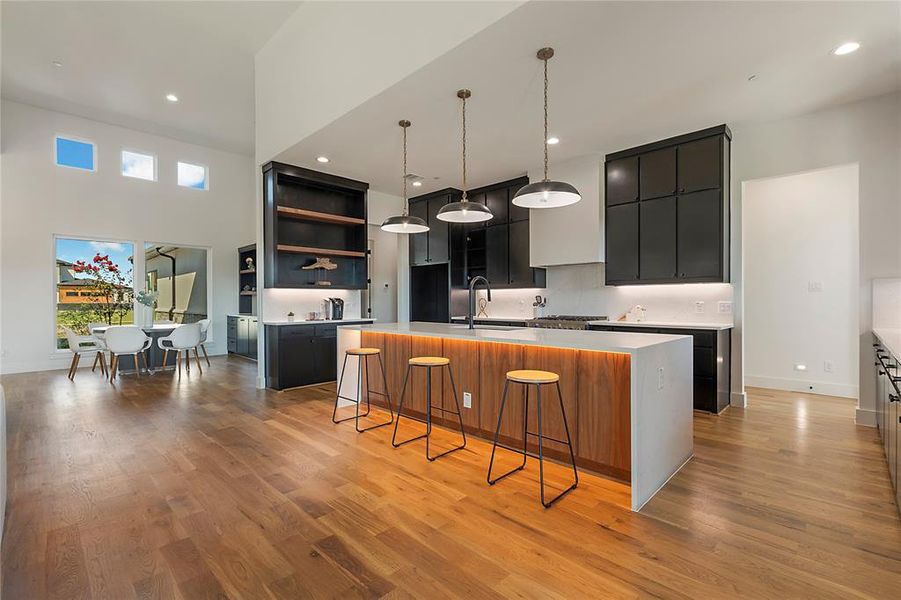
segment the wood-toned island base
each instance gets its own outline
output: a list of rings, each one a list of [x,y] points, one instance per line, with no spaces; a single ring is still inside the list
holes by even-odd
[[[397,409],[409,358],[416,356],[441,356],[449,358],[458,393],[466,432],[492,441],[497,425],[506,372],[518,369],[538,369],[559,373],[567,419],[578,466],[629,483],[631,479],[630,354],[619,353],[393,334],[362,331],[361,346],[381,348],[392,406]],[[522,446],[523,386],[511,384],[501,426],[501,442],[516,447]],[[404,414],[424,418],[426,406],[426,369],[413,368],[404,403]],[[565,440],[565,433],[554,386],[545,386],[543,390],[543,435]],[[433,370],[432,404],[447,409],[455,408],[447,368],[437,368]],[[545,456],[569,462],[568,451],[565,446],[545,441]],[[372,392],[385,392],[376,361],[370,361],[368,377]],[[452,428],[459,427],[453,417],[433,410],[432,423]],[[356,372],[355,358],[350,358],[347,369],[351,376],[343,381],[351,383]],[[536,414],[533,408],[529,416],[529,432],[537,432]],[[463,392],[472,394],[472,407],[463,409]],[[373,404],[384,406],[384,397],[374,394],[370,398]],[[535,391],[532,387],[530,404],[534,407]],[[531,449],[537,451],[537,444],[530,442]],[[364,390],[368,376],[363,373]]]

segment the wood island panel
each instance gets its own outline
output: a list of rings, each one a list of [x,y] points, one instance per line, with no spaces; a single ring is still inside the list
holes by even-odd
[[[542,370],[557,373],[560,377],[560,386],[574,452],[577,448],[577,438],[578,408],[581,398],[578,397],[579,382],[578,363],[579,350],[574,350],[534,346],[524,346],[524,366],[519,368]],[[552,385],[544,385],[542,389],[542,416],[543,426],[542,434],[561,440],[566,439],[562,416],[556,388]],[[537,411],[530,399],[529,431],[538,432]],[[549,442],[547,447],[562,452],[568,459],[568,450],[565,445]],[[532,385],[532,396],[537,406],[537,396]]]
[[[578,359],[579,389],[578,447],[577,454],[580,466],[621,478],[626,478],[630,471],[631,463],[631,408],[630,404],[631,370],[631,360],[628,354],[586,351],[580,351]]]
[[[480,402],[481,396],[480,375],[480,348],[483,344],[477,342],[447,338],[443,340],[443,355],[451,360],[451,368],[456,386],[465,430],[473,432],[480,431]],[[454,410],[453,390],[446,370],[442,370],[444,395],[443,397],[444,409]],[[463,408],[463,392],[468,392],[472,394],[472,407],[468,409]],[[453,420],[453,415],[446,415]]]
[[[404,414],[412,413],[423,418],[426,413],[426,387],[428,374],[431,370],[431,401],[434,406],[443,407],[443,387],[442,383],[444,367],[427,368],[423,367],[415,367],[411,369],[404,409]],[[421,357],[426,356],[439,357],[443,356],[443,338],[433,337],[411,336],[410,341],[410,357]],[[440,411],[433,411],[433,417],[441,417]],[[406,362],[402,367],[406,369]]]
[[[497,425],[506,372],[521,368],[523,363],[523,345],[496,343],[481,343],[479,376],[481,393],[480,410],[481,429],[492,439]],[[514,395],[510,393],[501,424],[500,434],[508,442],[522,440],[522,409],[521,392],[518,401],[514,401]]]

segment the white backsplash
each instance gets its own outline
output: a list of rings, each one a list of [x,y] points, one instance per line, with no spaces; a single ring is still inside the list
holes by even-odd
[[[284,289],[263,289],[263,321],[286,321],[288,311],[295,313],[295,320],[306,320],[310,312],[322,313],[323,309],[323,299],[331,297],[344,299],[344,319],[361,318],[361,291],[354,290]]]
[[[649,321],[731,323],[734,316],[730,313],[719,313],[718,302],[733,302],[733,289],[731,284],[684,284],[662,285],[604,286],[604,264],[594,264],[551,267],[547,269],[547,289],[495,290],[488,306],[488,315],[498,318],[532,318],[535,295],[547,296],[546,315],[559,314],[606,316],[613,321],[638,303],[647,309],[645,319]],[[695,312],[697,300],[704,303],[702,313]],[[479,297],[484,297],[486,292],[479,290]]]

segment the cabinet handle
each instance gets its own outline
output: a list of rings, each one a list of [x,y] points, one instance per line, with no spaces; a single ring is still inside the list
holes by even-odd
[[[898,402],[900,398],[899,397],[898,395],[890,394],[889,395],[889,401],[892,402]]]
[[[880,370],[878,373],[879,376],[881,376],[885,375],[885,372]]]

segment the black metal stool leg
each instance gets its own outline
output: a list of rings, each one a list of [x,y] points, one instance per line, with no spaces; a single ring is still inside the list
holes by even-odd
[[[450,365],[445,365],[448,370],[449,377],[450,379],[460,428],[460,432],[463,440],[462,445],[456,446],[445,451],[435,456],[429,456],[429,443],[428,438],[426,444],[426,456],[429,461],[433,461],[452,452],[462,449],[466,447],[466,438],[458,396]],[[429,433],[431,430],[431,405],[430,382],[428,388],[428,403]],[[431,380],[431,368],[429,368],[429,380]]]
[[[556,385],[567,439],[566,443],[569,448],[571,456],[573,469],[576,476],[574,483],[562,491],[549,501],[545,501],[545,490],[543,468],[543,432],[541,412],[541,385],[537,385],[538,405],[537,407],[538,423],[539,456],[540,466],[540,499],[543,506],[547,509],[577,486],[578,482],[578,477],[576,469],[573,450],[561,394],[559,386],[559,381]]]
[[[335,403],[333,411],[332,422],[336,424],[348,419],[337,420],[336,417],[339,399],[341,398],[340,392],[344,374],[345,373],[348,356],[349,355],[345,354],[341,372],[341,376],[338,382],[338,387],[336,393]]]
[[[509,388],[510,380],[505,380],[504,390],[500,407],[497,426],[492,449],[487,478],[488,485],[492,485],[504,478],[524,468],[526,463],[526,446],[527,442],[526,427],[528,413],[527,408],[528,386],[525,387],[526,399],[526,407],[524,411],[523,432],[524,443],[522,464],[503,474],[493,479],[491,477],[496,450],[498,445],[500,429],[504,410]],[[516,451],[511,449],[515,453]]]
[[[381,356],[381,353],[378,354],[379,361],[379,365],[382,376],[385,393],[386,402],[389,412],[390,418],[389,423],[394,421],[394,414],[392,410],[390,394],[387,381],[386,374]]]
[[[392,437],[392,446],[396,448],[400,446],[408,443],[428,436],[428,432],[412,438],[399,442],[396,441],[397,433],[399,424],[400,424],[402,412],[402,408],[405,396],[407,385],[412,367],[413,366],[408,364],[408,368],[405,377],[401,397],[399,403],[397,416],[395,423],[394,431]]]
[[[359,418],[355,424],[356,430],[360,433],[381,427],[391,424],[394,420],[393,412],[391,411],[390,400],[388,393],[387,384],[383,367],[382,370],[383,380],[385,384],[385,395],[389,410],[390,419],[387,421],[360,428]],[[368,416],[371,410],[370,393],[370,385],[368,359],[366,355],[366,401],[367,405],[366,412],[363,416]],[[379,360],[381,366],[381,357],[379,353]],[[362,395],[362,388],[359,394]],[[362,402],[362,397],[358,399]]]
[[[559,380],[556,384],[556,387],[565,429],[566,436],[571,458],[574,475],[574,485],[571,487],[576,487],[579,481],[577,468],[575,462],[574,452],[564,406],[562,398],[562,394],[560,389]]]

